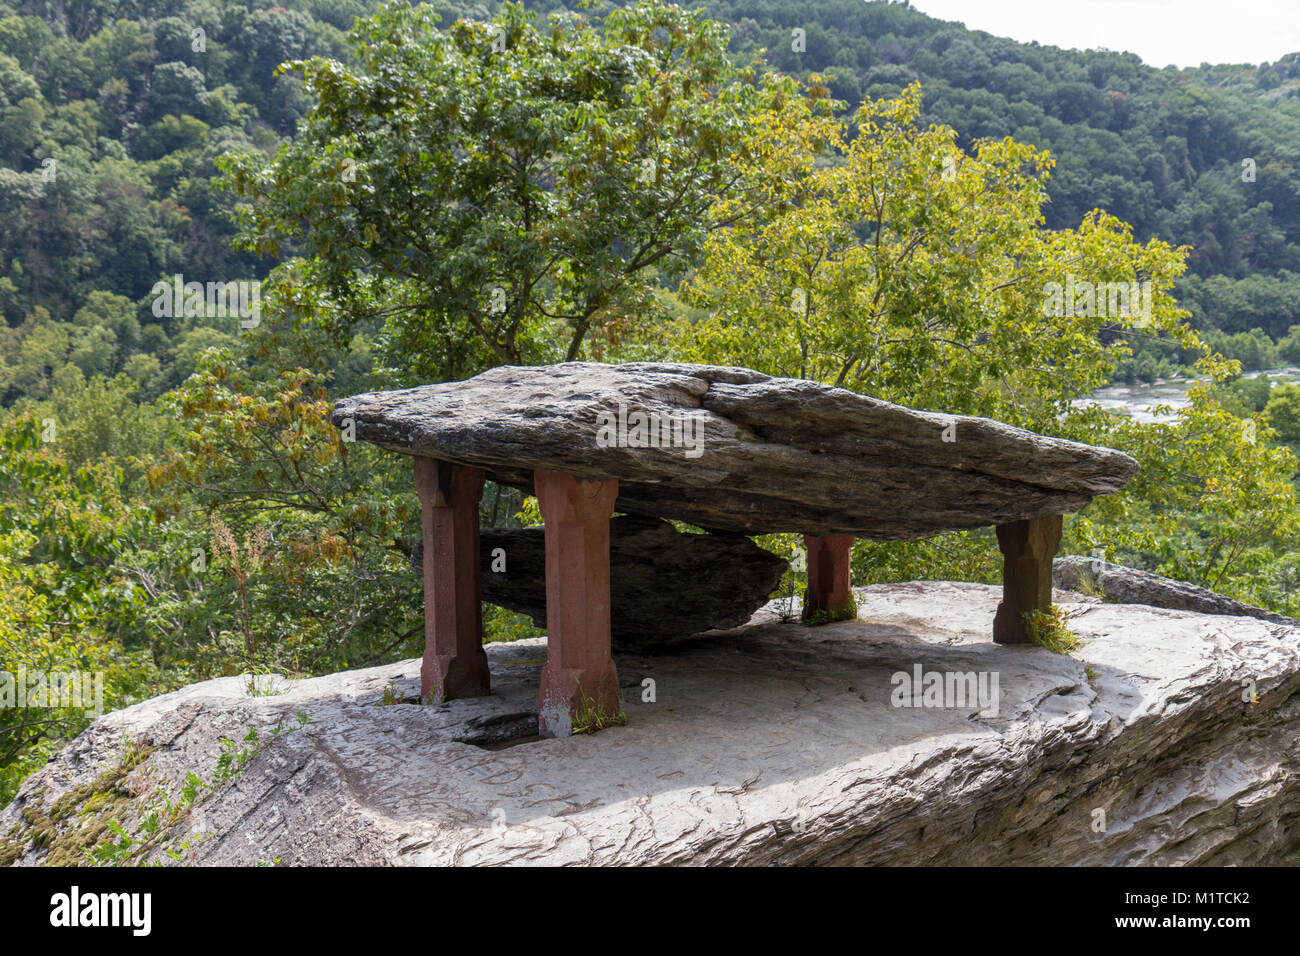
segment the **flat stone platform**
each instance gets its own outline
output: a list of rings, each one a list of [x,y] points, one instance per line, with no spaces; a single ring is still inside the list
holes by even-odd
[[[720,864],[999,865],[1219,865],[1300,863],[1300,629],[1247,618],[1098,603],[1078,595],[1055,595],[1084,646],[1070,657],[1032,646],[998,647],[988,641],[987,622],[1001,596],[996,586],[919,581],[855,589],[860,618],[813,629],[774,620],[770,605],[749,627],[698,636],[660,655],[616,654],[629,724],[566,740],[532,740],[546,640],[488,646],[496,686],[490,696],[419,706],[419,660],[276,685],[270,695],[249,696],[245,676],[210,680],[105,716],[22,785],[17,800],[0,813],[0,838],[16,826],[23,866],[43,859],[22,813],[49,810],[62,795],[119,760],[124,742],[138,735],[158,747],[138,776],[152,785],[180,785],[188,771],[208,777],[221,751],[220,738],[259,728],[268,744],[240,777],[199,806],[174,839],[192,838],[197,865],[244,865],[277,859],[284,865]],[[899,674],[911,675],[922,673],[998,675],[996,715],[975,701],[916,707],[895,706]],[[268,729],[302,711],[311,717],[306,727],[270,740]],[[97,818],[70,813],[59,826],[80,826]],[[401,703],[382,705],[389,687]]]

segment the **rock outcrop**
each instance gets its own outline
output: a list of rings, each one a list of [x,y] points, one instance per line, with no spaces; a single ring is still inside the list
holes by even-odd
[[[667,521],[636,516],[618,516],[610,520],[611,639],[615,647],[644,644],[745,624],[778,587],[787,562],[738,534],[681,534]],[[480,529],[482,599],[530,617],[538,627],[547,627],[544,530],[540,527],[525,529]],[[412,569],[420,574],[423,557],[422,540],[412,552]]]
[[[492,695],[427,706],[417,704],[419,662],[412,661],[265,688],[250,695],[246,677],[212,680],[104,716],[26,782],[0,817],[0,858],[31,866],[74,851],[112,811],[130,834],[154,787],[174,792],[189,771],[209,780],[225,737],[239,741],[258,728],[261,752],[167,832],[168,846],[196,864],[632,864],[1271,864],[1300,862],[1300,630],[1260,620],[1058,598],[1083,646],[1070,657],[1033,646],[994,646],[986,631],[1000,591],[983,585],[925,582],[858,589],[860,619],[808,630],[764,610],[746,627],[674,643],[661,652],[618,654],[627,724],[568,739],[531,740],[544,639],[487,647],[494,676]],[[144,756],[94,808],[96,781],[112,779],[128,741]],[[919,674],[924,688],[937,673],[944,692],[933,700],[904,686]],[[967,675],[985,694],[958,700],[963,685],[946,675]],[[171,864],[161,845],[148,854]]]
[[[1217,615],[1243,616],[1257,618],[1275,623],[1300,626],[1294,619],[1230,598],[1200,586],[1095,558],[1078,555],[1057,557],[1053,562],[1053,582],[1056,587],[1066,590],[1092,594],[1112,603],[1136,604]]]
[[[1080,510],[1095,496],[1120,490],[1137,471],[1137,462],[1118,451],[1047,437],[986,419],[917,411],[816,382],[772,377],[747,369],[664,363],[569,363],[538,367],[498,367],[465,381],[359,395],[339,401],[332,415],[333,424],[354,429],[355,437],[392,450],[484,468],[488,478],[532,492],[533,470],[554,470],[589,479],[619,479],[617,512],[683,520],[706,529],[755,534],[779,531],[899,540]]]

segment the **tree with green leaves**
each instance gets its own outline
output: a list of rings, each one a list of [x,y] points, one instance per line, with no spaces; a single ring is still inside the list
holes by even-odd
[[[1142,422],[1094,408],[1072,414],[1062,427],[1072,437],[1120,448],[1138,459],[1143,468],[1122,493],[1100,498],[1070,522],[1065,544],[1073,550],[1090,553],[1100,549],[1111,557],[1210,588],[1251,603],[1268,605],[1285,613],[1297,613],[1297,594],[1279,594],[1280,559],[1290,556],[1300,542],[1300,515],[1293,481],[1298,463],[1289,449],[1274,444],[1275,433],[1266,416],[1237,417],[1218,401],[1216,384],[1240,372],[1239,364],[1216,355],[1203,358],[1197,368],[1203,379],[1190,390],[1187,404],[1162,421]]]
[[[0,424],[0,676],[0,806],[8,801],[21,778],[38,767],[91,720],[82,706],[43,706],[14,697],[14,676],[23,673],[102,675],[104,707],[114,709],[160,691],[153,661],[145,646],[121,639],[138,623],[146,596],[116,564],[121,555],[135,547],[152,524],[147,506],[123,496],[121,470],[110,460],[72,464],[59,440],[59,422],[28,411],[5,413]]]
[[[463,377],[493,365],[576,359],[590,339],[618,339],[656,309],[655,278],[681,272],[709,232],[742,217],[754,207],[734,160],[744,155],[748,120],[782,82],[746,83],[726,57],[728,29],[680,7],[651,0],[608,12],[597,29],[576,14],[556,13],[543,29],[518,5],[508,4],[492,22],[459,21],[442,30],[429,7],[391,4],[353,30],[357,68],[322,58],[292,63],[318,102],[294,138],[268,163],[249,153],[226,160],[231,185],[245,198],[242,239],[247,248],[278,256],[283,244],[299,251],[302,283],[319,291],[308,311],[342,337],[366,323],[382,322],[387,357],[421,380]],[[719,218],[718,198],[735,197]]]
[[[1072,400],[1107,382],[1125,346],[1102,335],[1137,326],[1189,336],[1169,289],[1183,268],[1182,253],[1157,240],[1138,245],[1123,222],[1095,211],[1076,230],[1046,230],[1041,212],[1052,162],[1047,154],[1010,140],[979,143],[973,157],[958,149],[953,129],[920,126],[921,89],[913,84],[898,99],[865,102],[852,118],[857,136],[846,140],[846,121],[816,109],[816,99],[787,99],[779,109],[796,117],[803,136],[794,140],[770,111],[755,124],[742,165],[748,175],[769,185],[761,216],[749,216],[708,238],[705,264],[691,281],[687,297],[709,317],[685,325],[676,348],[685,359],[740,364],[781,375],[817,379],[912,406],[985,415],[1029,427],[1047,426]],[[722,199],[712,215],[731,217],[735,200]]]
[[[1266,403],[1263,410],[1265,419],[1276,432],[1281,440],[1289,444],[1300,444],[1300,385],[1284,383],[1272,387],[1267,394]]]

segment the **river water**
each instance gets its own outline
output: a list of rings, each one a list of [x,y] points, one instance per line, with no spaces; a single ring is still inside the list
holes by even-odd
[[[1095,391],[1087,398],[1077,400],[1075,405],[1087,405],[1092,404],[1120,411],[1141,422],[1169,421],[1175,414],[1158,416],[1149,411],[1153,406],[1166,405],[1175,411],[1188,405],[1187,393],[1196,380],[1189,379],[1158,380],[1155,384],[1132,385],[1113,385]],[[1261,375],[1267,375],[1276,382],[1300,383],[1300,367],[1285,367],[1261,371],[1243,373],[1245,378],[1251,378]]]

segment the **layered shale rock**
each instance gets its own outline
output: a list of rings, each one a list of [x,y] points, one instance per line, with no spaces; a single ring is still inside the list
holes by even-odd
[[[1095,558],[1075,555],[1053,559],[1053,584],[1060,589],[1092,594],[1112,603],[1137,604],[1210,614],[1253,617],[1281,624],[1297,625],[1294,619],[1232,599],[1203,587]]]
[[[615,647],[661,641],[714,628],[731,628],[746,623],[779,584],[787,563],[739,534],[679,534],[669,522],[651,518],[619,515],[610,521],[611,600],[611,636]],[[529,616],[538,627],[547,627],[544,529],[482,529],[479,534],[483,600]],[[412,552],[412,568],[420,572],[424,550],[421,541]]]
[[[986,633],[1000,590],[983,585],[926,582],[859,589],[860,619],[809,630],[762,611],[760,623],[675,644],[661,652],[617,654],[628,725],[566,740],[531,740],[544,639],[489,645],[494,693],[429,707],[417,703],[419,660],[279,685],[250,695],[247,678],[220,678],[104,716],[27,781],[0,817],[0,858],[31,866],[94,835],[105,813],[117,814],[131,833],[155,786],[179,791],[187,772],[210,780],[225,737],[238,740],[258,728],[261,752],[165,835],[184,860],[201,864],[421,865],[558,864],[1300,864],[1300,630],[1260,620],[1058,598],[1083,646],[1071,657],[1033,646],[994,646]],[[966,675],[996,693],[995,704],[944,695],[934,707],[904,690],[916,675]],[[118,764],[130,740],[147,756],[116,789],[139,797],[90,804],[96,781]],[[309,717],[303,728],[271,737],[275,725],[296,727],[299,712]],[[160,845],[150,855],[168,866],[173,862]]]
[[[499,367],[465,381],[359,395],[338,402],[331,418],[336,426],[354,428],[355,437],[398,452],[482,467],[491,479],[532,492],[533,470],[554,470],[589,479],[619,479],[617,512],[679,519],[706,529],[754,534],[780,531],[899,540],[1081,510],[1094,496],[1118,491],[1138,471],[1135,460],[1117,451],[1043,436],[986,419],[917,411],[816,382],[772,377],[747,369],[667,363],[596,364],[566,363],[546,367]]]

